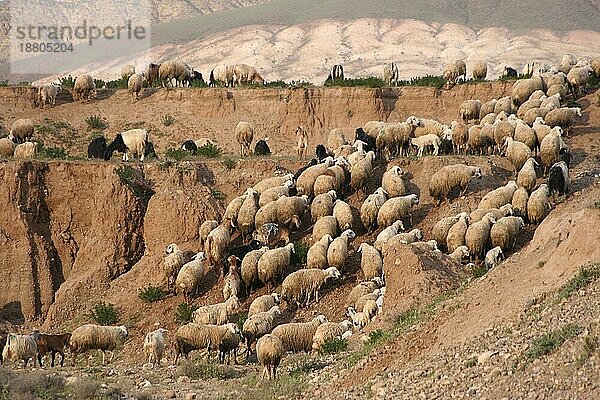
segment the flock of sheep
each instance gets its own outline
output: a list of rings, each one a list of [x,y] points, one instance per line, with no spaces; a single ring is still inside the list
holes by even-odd
[[[198,295],[202,281],[211,268],[217,268],[222,276],[223,302],[202,306],[192,313],[192,322],[178,327],[171,342],[176,361],[194,350],[218,351],[220,363],[231,355],[237,363],[237,352],[241,345],[249,355],[255,352],[267,378],[273,378],[285,352],[318,352],[329,339],[345,338],[366,326],[383,308],[386,288],[383,266],[390,250],[402,245],[411,246],[416,252],[433,252],[456,264],[483,263],[489,269],[497,265],[504,252],[515,247],[519,232],[527,224],[539,224],[551,209],[551,195],[568,193],[570,152],[562,137],[582,111],[578,108],[561,107],[569,93],[574,97],[583,89],[591,73],[600,74],[595,65],[568,56],[547,71],[536,70],[531,78],[516,81],[511,96],[482,103],[476,99],[465,101],[458,110],[462,120],[446,125],[437,121],[411,116],[401,122],[370,121],[356,131],[350,143],[341,129],[332,129],[326,143],[315,146],[316,157],[294,173],[264,179],[230,202],[221,219],[204,221],[199,228],[199,251],[189,261],[175,242],[167,246],[163,260],[164,281],[168,291],[190,302]],[[383,163],[395,157],[408,155],[412,150],[419,158],[429,151],[434,156],[446,153],[501,154],[513,165],[514,179],[486,194],[475,210],[445,217],[437,221],[426,241],[422,231],[413,227],[411,213],[419,203],[419,195],[409,192],[405,173],[397,166],[388,167],[380,182],[373,182],[374,163]],[[128,338],[127,327],[107,327],[87,324],[63,335],[30,334],[4,336],[3,359],[13,361],[41,358],[47,352],[62,354],[66,345],[71,349],[74,364],[77,355],[92,349],[112,352]],[[322,314],[307,322],[279,324],[282,302],[291,310],[319,303],[322,286],[348,273],[348,262],[357,229],[378,233],[372,243],[364,242],[358,246],[362,279],[346,299],[347,320],[330,322]],[[441,168],[432,177],[427,188],[437,207],[456,192],[465,196],[470,180],[483,177],[481,168],[455,163]],[[115,150],[136,155],[142,160],[148,144],[147,131],[133,130],[121,134],[108,146],[96,151],[104,157]],[[302,228],[303,221],[313,224],[305,268],[295,270],[290,261],[297,247],[290,240],[291,233]],[[166,330],[160,329],[146,334],[143,347],[148,363],[159,364],[164,354]],[[266,286],[269,292],[253,300],[241,329],[229,319],[240,307],[240,298],[251,294],[258,286]],[[235,130],[241,156],[248,156],[255,131],[250,123],[240,122]],[[300,158],[305,158],[308,145],[307,131],[299,126],[297,151]],[[361,200],[359,221],[354,217],[352,207],[345,201],[352,193]],[[24,142],[34,131],[13,126],[10,136]],[[183,145],[186,151],[207,143],[204,138]],[[548,181],[537,186],[539,164]],[[279,284],[280,293],[272,292]],[[233,245],[238,237],[242,244]]]

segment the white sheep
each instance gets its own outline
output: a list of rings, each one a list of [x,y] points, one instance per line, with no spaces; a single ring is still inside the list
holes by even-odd
[[[254,134],[254,129],[253,125],[247,122],[242,121],[237,124],[235,131],[235,136],[237,141],[240,146],[240,157],[242,157],[250,155],[250,147],[253,140]]]
[[[289,266],[291,254],[295,252],[294,243],[290,243],[284,247],[265,251],[259,260],[258,265],[258,275],[259,279],[263,284],[267,285],[270,291],[276,280],[282,278],[284,270]]]
[[[457,263],[462,264],[462,263],[464,259],[468,259],[469,255],[469,250],[467,246],[461,245],[463,246],[458,246],[453,252],[449,254],[449,257],[455,260]]]
[[[493,247],[499,247],[504,250],[509,250],[515,246],[518,236],[519,231],[524,227],[524,221],[522,217],[507,216],[499,219],[496,222],[492,227],[490,234],[491,242]]]
[[[540,166],[534,158],[529,158],[525,163],[519,172],[517,178],[517,184],[522,187],[526,189],[529,194],[535,187],[537,176],[535,169],[535,166]]]
[[[264,85],[264,80],[260,74],[257,71],[255,67],[244,64],[236,64],[233,68],[233,85],[238,86],[245,83],[251,83],[260,85]]]
[[[206,325],[193,323],[189,323],[178,328],[175,334],[174,343],[174,347],[175,355],[174,364],[177,364],[180,354],[187,358],[190,352],[194,350],[207,350],[210,358],[210,350],[218,349],[221,345],[227,334],[240,335],[239,327],[233,323],[222,325]]]
[[[71,91],[75,101],[79,100],[81,102],[90,101],[91,97],[96,90],[96,87],[93,78],[89,75],[81,75],[76,78],[73,88]]]
[[[144,76],[138,73],[135,73],[129,77],[128,82],[128,92],[130,93],[133,102],[139,100],[139,94],[143,88]]]
[[[440,137],[434,134],[428,134],[423,136],[412,138],[409,141],[411,145],[417,147],[418,149],[417,153],[417,157],[421,157],[425,148],[429,146],[433,146],[433,155],[436,156],[438,155],[440,146],[441,146],[441,141]]]
[[[209,233],[204,244],[204,252],[207,258],[208,265],[216,266],[224,264],[225,250],[229,246],[231,239],[231,233],[234,227],[233,222],[229,219],[224,219],[220,224]]]
[[[117,134],[115,138],[108,146],[104,158],[108,161],[112,155],[115,150],[116,151],[123,153],[123,161],[129,161],[129,153],[132,153],[132,156],[137,156],[143,162],[149,138],[148,132],[144,129],[132,129],[127,131]]]
[[[6,158],[14,156],[14,152],[16,145],[14,141],[7,137],[3,138],[0,138],[0,157],[4,157]]]
[[[467,123],[473,120],[480,120],[480,114],[482,105],[480,100],[466,100],[460,105],[459,109],[459,113],[462,120]]]
[[[562,138],[562,128],[558,126],[551,129],[550,133],[546,135],[540,144],[540,153],[541,163],[544,168],[544,175],[546,175],[549,168],[556,162],[560,161],[560,153],[562,149],[569,149]]]
[[[192,322],[199,324],[222,325],[226,324],[229,317],[233,312],[236,309],[240,307],[239,297],[233,296],[228,298],[225,302],[201,306],[192,313]]]
[[[349,241],[355,238],[356,234],[351,229],[347,229],[338,237],[333,240],[329,246],[327,250],[327,265],[330,267],[334,267],[342,273],[344,273],[349,251],[348,249]]]
[[[79,354],[84,353],[90,350],[97,349],[103,351],[102,364],[105,365],[105,359],[106,351],[111,351],[110,363],[114,357],[114,350],[122,345],[128,337],[128,332],[126,326],[101,326],[93,324],[87,324],[77,328],[73,331],[69,342],[69,346],[73,354],[72,361],[72,365],[75,366],[76,359]]]
[[[399,232],[405,230],[404,225],[401,220],[397,220],[389,226],[382,230],[377,236],[375,241],[374,246],[377,250],[381,251],[382,245]]]
[[[338,226],[337,221],[334,216],[324,216],[315,222],[312,232],[311,239],[313,243],[321,238],[326,235],[328,235],[333,238],[333,237],[337,237],[339,230]]]
[[[44,108],[47,103],[50,103],[51,107],[54,107],[56,103],[56,99],[57,95],[61,92],[61,86],[52,84],[48,85],[44,85],[38,88],[38,94],[40,98],[41,103],[41,107]]]
[[[200,248],[202,249],[204,248],[204,244],[208,236],[212,230],[216,228],[219,224],[218,221],[214,220],[206,220],[200,225],[199,230],[199,234],[198,232]],[[224,217],[225,220],[228,217]],[[236,212],[236,216],[237,218],[237,214]]]
[[[496,246],[487,252],[485,256],[485,265],[488,270],[493,268],[496,266],[503,255],[502,249],[498,246]]]
[[[184,264],[184,257],[183,253],[175,243],[171,243],[166,247],[162,265],[163,269],[164,278],[167,283],[167,287],[168,291],[173,291],[173,286],[180,270]]]
[[[576,118],[582,116],[580,107],[564,107],[562,108],[556,108],[549,111],[544,118],[545,123],[549,126],[553,128],[553,127],[560,126],[565,132],[568,137],[569,129],[574,122]]]
[[[190,296],[196,295],[198,291],[199,285],[206,272],[204,268],[203,263],[206,259],[204,252],[200,252],[192,257],[192,260],[182,266],[177,275],[175,282],[175,289],[178,294],[183,294],[185,303],[190,303]]]
[[[482,220],[469,225],[465,235],[465,244],[469,249],[472,258],[482,257],[483,258],[485,254],[485,249],[490,241],[490,232],[492,226],[496,221],[492,213],[487,213],[482,219]]]
[[[358,194],[361,190],[365,194],[368,183],[372,176],[373,170],[373,166],[372,164],[375,158],[375,154],[371,151],[369,151],[364,158],[352,166],[350,172],[351,180],[350,185]]]
[[[257,358],[260,365],[264,367],[263,377],[271,380],[276,378],[276,371],[284,354],[284,348],[281,340],[277,335],[267,334],[259,339],[256,345]]]
[[[377,249],[367,243],[362,243],[359,247],[357,251],[361,254],[361,268],[365,280],[369,280],[376,277],[381,277],[383,273],[383,264],[381,255]]]
[[[318,303],[320,290],[321,286],[329,279],[339,279],[341,274],[334,266],[323,270],[319,269],[301,269],[292,273],[285,278],[282,285],[282,291],[281,298],[287,301],[288,307],[294,303],[297,307],[307,307],[313,300]]]
[[[37,142],[30,142],[29,141],[19,144],[14,147],[14,157],[20,159],[33,158],[38,152],[38,146]]]
[[[487,73],[488,68],[487,67],[487,63],[486,63],[482,61],[476,61],[472,67],[472,71],[473,79],[478,80],[485,80]]]
[[[463,213],[459,216],[459,220],[450,228],[448,232],[446,241],[447,247],[448,252],[453,252],[459,247],[465,245],[465,237],[468,227],[469,216],[465,213]]]
[[[160,365],[160,361],[163,355],[165,347],[165,336],[169,331],[162,328],[157,329],[157,330],[147,333],[144,340],[143,345],[143,351],[146,356],[148,363],[155,365]]]
[[[361,221],[368,231],[369,234],[376,226],[377,215],[379,210],[384,203],[387,199],[387,193],[381,186],[372,194],[368,196],[361,206],[360,211],[360,215]]]
[[[228,274],[224,277],[222,294],[225,301],[231,297],[238,297],[241,281],[240,272],[238,268],[238,263],[240,260],[235,255],[231,255],[228,259],[229,266],[229,270]]]
[[[14,142],[18,144],[30,141],[34,133],[35,129],[35,125],[33,120],[26,118],[18,119],[12,124],[8,138]]]
[[[450,229],[459,219],[461,215],[467,215],[466,213],[462,213],[457,215],[443,218],[439,220],[433,227],[431,233],[431,238],[443,247],[445,247],[448,233]]]
[[[477,208],[480,209],[491,209],[493,208],[498,209],[504,205],[511,203],[512,197],[518,186],[515,181],[509,181],[506,185],[502,186],[491,191],[486,194],[480,201]]]
[[[244,257],[241,263],[240,271],[241,279],[244,284],[245,289],[248,296],[252,293],[255,286],[259,282],[258,277],[258,263],[263,254],[269,249],[267,246],[264,246],[259,249],[248,252]]]
[[[309,353],[312,349],[313,338],[318,326],[328,321],[324,315],[319,315],[311,320],[313,321],[302,323],[291,323],[279,325],[272,331],[272,335],[277,336],[281,341],[285,351],[299,352],[303,351]]]
[[[406,195],[407,191],[406,188],[406,184],[404,181],[404,173],[399,166],[395,166],[390,168],[383,174],[381,186],[385,192],[388,197],[396,197]]]
[[[439,207],[443,199],[446,199],[452,190],[458,187],[461,189],[460,196],[462,196],[466,193],[469,183],[472,178],[480,179],[482,176],[481,169],[477,167],[464,165],[465,164],[456,164],[445,166],[436,171],[432,177],[429,184],[429,193]]]
[[[15,363],[23,359],[26,368],[29,359],[33,359],[33,363],[35,367],[35,357],[38,352],[38,347],[35,339],[33,335],[27,335],[9,334],[6,338],[6,342],[2,352],[2,361],[11,362]]]
[[[248,317],[249,317],[260,312],[264,312],[269,310],[274,306],[280,304],[280,296],[277,292],[260,296],[253,300],[249,307],[248,313]]]
[[[338,227],[342,230],[352,229],[353,225],[353,218],[352,211],[349,205],[345,202],[339,199],[337,199],[334,204],[333,211],[333,215],[336,220],[338,224]]]
[[[192,71],[188,66],[181,62],[174,60],[167,60],[160,65],[158,72],[158,77],[162,83],[163,87],[167,87],[167,82],[173,87],[180,85],[183,86],[185,82],[189,82],[192,76]],[[176,82],[173,85],[173,79]]]
[[[248,354],[251,354],[251,349],[253,342],[266,334],[270,333],[276,325],[274,321],[277,316],[282,314],[279,306],[275,305],[267,311],[256,313],[246,319],[243,324],[242,329],[242,333],[246,341],[248,352]]]
[[[311,204],[310,212],[312,221],[315,222],[319,219],[326,216],[332,216],[334,203],[337,197],[336,191],[331,190],[329,192],[315,196]]]
[[[327,234],[313,244],[309,249],[307,253],[307,268],[312,269],[310,268],[325,269],[327,266],[327,253],[329,246],[333,240],[330,235]]]
[[[410,211],[413,206],[419,204],[419,197],[415,194],[411,194],[406,196],[401,196],[389,199],[382,205],[378,213],[377,222],[379,227],[389,226],[396,221],[404,217],[408,216],[412,226],[412,216],[410,215]]]
[[[347,332],[351,331],[353,325],[351,321],[345,320],[339,323],[327,322],[318,326],[313,337],[312,351],[317,352],[321,352],[323,346],[328,340],[335,339],[339,339],[343,337]]]
[[[550,203],[548,199],[549,193],[549,188],[547,184],[541,184],[536,190],[532,192],[529,198],[527,205],[527,214],[529,222],[533,224],[539,224],[546,216],[551,208]]]
[[[506,156],[513,166],[514,173],[516,176],[518,172],[523,166],[528,159],[531,158],[531,149],[524,143],[515,140],[508,136],[505,140],[504,146],[506,149]]]
[[[253,189],[260,194],[271,188],[282,186],[287,182],[293,180],[294,174],[287,174],[282,176],[269,177],[265,178],[253,186]]]

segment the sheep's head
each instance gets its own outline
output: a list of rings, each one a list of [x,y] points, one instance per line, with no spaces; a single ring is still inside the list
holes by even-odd
[[[326,235],[322,236],[321,241],[326,242],[328,244],[332,242],[333,240],[333,238],[328,234],[324,234]]]
[[[234,295],[230,297],[225,301],[227,310],[231,312],[232,311],[240,307],[240,302],[238,297]]]
[[[418,205],[419,203],[419,199],[418,195],[414,194],[410,194],[412,195],[409,195],[410,200],[413,205]]]
[[[427,243],[435,250],[433,251],[438,251],[438,248],[437,241],[432,239],[432,240],[427,241]]]
[[[326,193],[330,196],[332,201],[335,201],[337,198],[337,194],[335,190],[331,190]]]
[[[421,230],[417,229],[415,229],[411,232],[413,233],[414,233],[414,234],[417,239],[418,240],[422,240],[423,238],[423,236]]]
[[[341,273],[340,272],[337,268],[333,267],[329,267],[331,268],[328,268],[324,271],[325,273],[329,278],[338,279],[341,277]]]
[[[325,317],[326,316],[321,314],[319,315],[312,320],[321,324],[325,323],[327,322],[327,318]]]
[[[352,230],[350,229],[346,229],[342,234],[342,236],[346,236],[349,239],[354,239],[356,237],[356,233]]]
[[[273,298],[273,300],[275,304],[279,304],[280,302],[280,296],[277,292],[273,292],[271,295]]]
[[[576,107],[575,109],[574,107],[575,114],[580,117],[582,116],[581,109],[580,107]]]
[[[231,267],[237,267],[240,260],[237,256],[233,255],[232,255],[227,258],[227,260],[228,264],[231,270]]]
[[[281,315],[281,311],[279,307],[279,306],[276,305],[276,306],[271,307],[270,311],[269,309],[269,312],[274,314]]]
[[[171,243],[166,247],[165,254],[171,254],[179,251],[179,247],[174,243]]]
[[[423,127],[424,125],[421,119],[418,118],[414,116],[409,116],[406,121],[410,126],[415,127]]]
[[[493,213],[487,213],[483,218],[487,220],[488,222],[492,224],[496,223],[496,221],[495,217]]]
[[[198,252],[198,253],[193,256],[192,255],[192,260],[199,261],[199,262],[204,261],[207,259],[204,252]]]
[[[119,335],[125,338],[129,335],[128,334],[127,327],[124,325],[122,325],[118,327],[118,331]]]
[[[404,231],[405,228],[402,221],[400,220],[396,220],[392,225],[397,232],[400,231]]]
[[[506,204],[502,206],[498,209],[506,216],[509,215],[513,215],[513,208],[511,204]]]
[[[295,248],[294,243],[290,243],[284,247],[289,250],[290,251],[292,252],[290,253],[294,253],[296,252]]]
[[[457,250],[459,250],[463,258],[465,258],[469,256],[469,250],[467,246],[463,245],[462,245],[458,247],[457,246]]]

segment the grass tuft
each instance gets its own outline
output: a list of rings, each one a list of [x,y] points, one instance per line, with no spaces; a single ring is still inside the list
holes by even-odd
[[[189,160],[191,158],[191,154],[188,152],[184,150],[177,148],[170,148],[166,150],[165,154],[165,158],[178,162],[185,160]]]
[[[199,306],[195,304],[180,303],[175,312],[175,319],[177,323],[183,324],[191,322],[193,312],[199,308]]]
[[[380,78],[372,76],[367,77],[357,78],[351,78],[343,80],[328,81],[323,85],[326,87],[357,87],[380,88],[386,85],[384,81]]]
[[[198,147],[196,154],[203,157],[210,158],[216,158],[222,155],[222,148],[221,150],[218,146],[208,143],[210,144],[203,145],[205,146]]]
[[[210,364],[203,360],[194,362],[192,361],[186,361],[177,368],[176,377],[182,376],[186,376],[192,379],[199,380],[214,379],[212,378],[223,380],[234,379],[240,377],[241,373],[233,368],[225,365],[220,365]]]
[[[159,301],[166,297],[166,293],[162,288],[155,286],[151,285],[139,290],[138,297],[143,301],[150,303],[154,302]]]
[[[108,125],[104,119],[98,115],[92,115],[88,117],[85,121],[87,125],[87,130],[90,131],[98,130],[100,131],[105,130],[108,126]]]
[[[578,358],[576,364],[580,366],[584,364],[600,347],[600,338],[595,335],[586,335],[582,347],[582,353]]]
[[[534,340],[528,350],[523,355],[524,359],[530,362],[543,356],[551,353],[557,349],[567,340],[576,336],[583,331],[580,326],[573,324],[566,324],[563,328],[552,331]]]
[[[231,170],[234,169],[237,163],[236,160],[233,159],[229,157],[226,157],[222,162],[222,163],[227,170]]]
[[[290,262],[293,266],[297,266],[306,265],[307,259],[307,255],[309,248],[308,244],[300,241],[294,242],[295,252],[291,254]]]
[[[161,118],[161,120],[163,125],[167,127],[172,125],[175,124],[176,120],[173,116],[169,115],[166,115]]]
[[[558,296],[558,300],[567,299],[582,288],[588,285],[600,277],[600,264],[593,264],[588,266],[581,268],[577,275],[570,279],[564,287],[559,291]]]
[[[118,313],[113,304],[107,303],[101,301],[95,305],[91,311],[91,318],[99,324],[102,325],[114,325],[118,320]]]
[[[321,351],[324,354],[333,354],[341,352],[346,351],[348,347],[348,340],[339,338],[330,338],[323,343]]]
[[[223,201],[225,198],[225,194],[213,187],[210,188],[212,197],[216,199],[216,200]]]

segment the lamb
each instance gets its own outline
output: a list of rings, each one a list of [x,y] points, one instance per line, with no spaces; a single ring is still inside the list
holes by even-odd
[[[509,181],[506,185],[495,189],[487,193],[481,200],[477,208],[480,209],[484,209],[499,208],[506,204],[511,203],[512,197],[517,188],[517,185],[515,181]]]
[[[442,76],[446,81],[445,88],[449,89],[455,85],[456,85],[458,78],[461,74],[457,65],[456,62],[448,62],[444,64]]]
[[[132,102],[139,100],[139,94],[143,87],[144,78],[142,74],[135,73],[129,77],[128,82],[128,91],[132,97]]]
[[[73,98],[76,102],[78,100],[82,103],[91,99],[92,94],[96,91],[96,87],[94,81],[91,76],[87,75],[81,75],[76,78],[72,91]]]
[[[429,146],[433,146],[433,155],[436,156],[438,155],[441,144],[441,140],[438,135],[433,134],[429,134],[414,138],[410,138],[409,141],[410,145],[418,147],[417,157],[421,157],[425,148]]]
[[[149,138],[148,133],[145,129],[133,129],[117,134],[115,138],[107,148],[104,158],[107,162],[111,158],[114,151],[117,151],[123,153],[123,161],[129,161],[129,153],[131,152],[133,156],[139,157],[139,160],[143,162],[145,156],[145,152]]]
[[[263,377],[272,380],[276,378],[276,372],[284,353],[284,348],[281,340],[278,336],[271,334],[267,334],[259,339],[256,345],[257,358],[260,365],[264,367]]]
[[[160,361],[163,355],[165,347],[165,336],[169,331],[162,328],[157,329],[157,330],[147,333],[144,340],[143,345],[143,351],[146,356],[148,363],[155,365],[160,365]]]
[[[229,270],[228,274],[224,278],[222,294],[225,301],[232,297],[238,297],[241,282],[240,271],[238,265],[240,259],[233,255],[228,258]]]
[[[534,158],[529,158],[519,172],[517,178],[517,184],[522,187],[526,189],[529,194],[535,187],[537,176],[535,169],[535,166],[540,166]]]
[[[414,229],[409,232],[405,233],[399,233],[394,236],[393,239],[398,240],[394,242],[390,241],[383,244],[389,243],[395,245],[392,243],[397,243],[410,244],[414,243],[423,239],[422,231],[418,229]],[[384,247],[382,247],[382,252],[385,253],[387,249]]]
[[[461,118],[465,123],[469,123],[471,121],[480,119],[480,114],[482,105],[480,100],[467,100],[461,104],[459,109],[459,113]]]
[[[352,307],[348,307],[347,311],[347,315],[351,318],[353,325],[356,329],[360,330],[370,323],[372,318],[377,312],[377,305],[375,301],[369,300],[365,306],[362,312],[358,312]]]
[[[300,323],[291,323],[279,325],[273,330],[272,334],[280,339],[282,343],[284,351],[300,352],[303,351],[309,353],[312,349],[313,337],[319,325],[320,325],[328,321],[324,315],[319,315],[310,322]]]
[[[327,253],[329,246],[333,240],[330,235],[325,235],[312,245],[309,249],[307,253],[307,268],[312,268],[325,269],[327,266]]]
[[[308,196],[302,195],[303,196],[280,197],[277,202],[277,221],[281,224],[287,224],[291,218],[295,216],[302,217],[309,205]]]
[[[233,85],[238,86],[245,83],[251,83],[260,85],[264,85],[264,80],[261,75],[257,72],[256,68],[245,64],[236,64],[233,68]]]
[[[517,175],[518,171],[522,168],[525,163],[531,156],[531,149],[527,145],[522,142],[517,141],[507,136],[504,143],[504,147],[506,148],[506,154],[508,159],[513,165],[514,174]]]
[[[516,243],[519,231],[524,227],[524,220],[520,217],[508,216],[498,219],[497,221],[492,227],[490,234],[491,242],[493,247],[499,247],[503,250],[508,250],[514,247]]]
[[[327,263],[330,267],[334,267],[342,273],[344,273],[346,268],[345,268],[348,257],[348,242],[356,237],[356,234],[351,229],[347,229],[337,238],[332,241],[327,250]]]
[[[192,322],[199,324],[203,324],[222,325],[226,324],[229,317],[233,312],[233,311],[241,306],[237,296],[230,296],[225,302],[201,306],[192,313]]]
[[[369,280],[376,277],[381,277],[383,273],[383,263],[381,255],[377,249],[367,243],[362,243],[359,247],[357,251],[361,254],[361,268],[365,280]]]
[[[293,174],[287,174],[282,176],[269,177],[262,180],[252,187],[253,189],[260,194],[271,188],[280,187],[278,186],[283,186],[286,182],[294,180]]]
[[[242,333],[246,341],[248,351],[248,355],[250,355],[253,342],[266,334],[270,333],[276,325],[274,321],[277,316],[282,314],[279,306],[275,305],[267,311],[254,314],[246,319],[243,324]]]
[[[53,84],[49,84],[51,85],[47,85],[41,86],[38,90],[38,94],[40,98],[41,104],[41,108],[44,108],[47,103],[50,103],[51,107],[54,107],[56,103],[56,99],[57,95],[61,92],[61,87]]]
[[[485,265],[488,270],[489,270],[497,266],[499,261],[503,256],[502,249],[498,246],[493,248],[486,253],[485,260]]]
[[[449,229],[446,241],[447,247],[448,252],[453,252],[459,247],[465,245],[465,236],[468,229],[468,224],[469,218],[467,214],[463,213],[459,216],[459,220]]]
[[[526,79],[518,80],[514,83],[511,97],[514,104],[518,106],[524,102],[529,99],[530,95],[537,90],[544,90],[543,82],[540,77],[533,77]],[[507,114],[509,113],[507,110]]]
[[[315,222],[310,240],[314,241],[319,239],[328,234],[331,237],[337,237],[339,229],[338,227],[337,220],[332,216],[324,216]]]
[[[585,95],[589,78],[593,71],[592,67],[588,65],[580,67],[576,66],[571,69],[567,75],[567,81],[571,90],[574,99],[576,99],[578,94],[581,89]]]
[[[0,138],[0,157],[4,157],[8,158],[13,156],[16,145],[10,138],[6,137],[4,138]]]
[[[361,282],[354,287],[348,295],[345,304],[346,307],[355,305],[358,299],[365,295],[372,293],[377,289],[380,289],[383,285],[383,280],[379,276],[368,281]]]
[[[566,131],[568,137],[568,135],[570,126],[574,123],[575,119],[582,116],[581,112],[581,108],[577,107],[570,108],[568,107],[561,108],[556,108],[548,112],[545,117],[544,120],[547,125],[551,127],[559,126]]]
[[[458,246],[453,252],[449,254],[449,257],[456,261],[458,264],[462,264],[463,260],[468,258],[470,253],[469,254],[469,250],[467,246],[461,245],[463,246]]]
[[[446,217],[439,220],[433,227],[431,233],[431,238],[443,247],[446,247],[447,236],[450,229],[459,220],[461,216],[467,216],[467,213],[461,213],[454,216]]]
[[[70,333],[56,334],[42,334],[35,330],[33,334],[38,350],[38,360],[40,367],[42,364],[42,359],[49,351],[51,354],[51,366],[54,367],[56,353],[61,354],[61,360],[60,365],[63,366],[65,356],[64,355],[64,350],[68,345],[71,335]]]
[[[235,136],[237,141],[240,146],[240,157],[250,156],[250,146],[252,142],[254,135],[254,129],[253,125],[247,122],[242,121],[237,124],[235,131]]]
[[[570,182],[569,172],[567,165],[563,160],[552,165],[549,171],[548,182],[549,191],[549,195],[553,195],[556,191],[560,195],[567,195]]]
[[[199,285],[206,272],[202,263],[207,259],[202,251],[193,256],[191,261],[183,265],[177,274],[175,282],[175,289],[178,294],[183,294],[185,303],[190,303],[190,296],[197,295],[198,291]],[[173,256],[172,259],[176,259],[171,252],[170,256]]]
[[[254,189],[250,188],[246,191],[246,197],[239,210],[238,213],[236,222],[242,236],[242,241],[254,230],[255,226],[255,217],[258,210],[259,209],[258,205],[259,195]]]
[[[280,304],[280,295],[277,293],[271,293],[273,294],[268,294],[257,297],[250,305],[248,312],[248,319],[253,315],[270,310],[273,307]]]
[[[513,211],[511,203],[508,203],[498,208],[482,209],[477,209],[471,212],[470,217],[470,223],[478,222],[483,219],[486,214],[492,214],[496,220],[509,215],[513,215]]]
[[[24,119],[18,119],[12,124],[8,138],[17,144],[20,144],[31,140],[35,129],[34,121],[25,117]]]
[[[207,261],[209,265],[215,265],[213,266],[223,265],[225,256],[225,250],[229,245],[231,240],[231,236],[234,226],[230,219],[224,219],[220,224],[209,233],[204,243],[204,252],[207,257]]]
[[[173,290],[173,286],[180,270],[184,264],[184,257],[183,253],[175,243],[171,243],[166,247],[165,254],[162,265],[164,277],[167,282],[167,288],[169,292]]]
[[[6,338],[6,343],[4,346],[2,353],[2,358],[3,362],[12,362],[14,363],[23,360],[26,368],[29,359],[33,359],[33,363],[35,367],[35,357],[38,352],[38,349],[34,335],[27,335],[9,334]],[[41,366],[41,360],[40,362],[40,368]]]
[[[405,229],[402,220],[396,220],[393,224],[383,229],[377,236],[375,241],[374,246],[377,250],[381,251],[382,246],[386,242],[392,237],[398,234],[399,231],[403,231]]]
[[[303,160],[306,159],[306,153],[308,146],[308,134],[306,130],[303,126],[298,126],[295,133],[298,136],[297,149],[298,158]]]
[[[93,324],[87,324],[79,327],[73,331],[69,342],[69,346],[73,354],[72,361],[72,366],[74,366],[78,355],[86,352],[90,350],[97,349],[103,351],[102,364],[105,365],[105,359],[106,351],[111,351],[110,363],[114,357],[114,350],[125,342],[128,336],[128,332],[126,326],[101,326]]]
[[[335,191],[332,190],[326,193],[318,195],[313,199],[310,210],[311,214],[312,222],[315,222],[319,219],[326,216],[331,216],[333,213],[333,206],[337,196]]]
[[[419,204],[419,198],[415,193],[410,195],[388,199],[381,207],[378,213],[377,220],[378,226],[389,226],[400,218],[408,216],[412,226],[412,217],[410,214],[411,207]]]
[[[319,303],[319,294],[321,286],[329,279],[340,279],[341,273],[334,267],[330,267],[326,269],[302,269],[294,272],[285,278],[282,285],[282,299],[286,300],[288,307],[294,304],[299,308],[309,306],[312,300]]]
[[[369,234],[376,226],[376,220],[378,212],[381,207],[387,199],[387,193],[381,186],[372,194],[368,196],[361,206],[360,213],[361,221],[368,231]],[[385,173],[384,178],[385,180]]]
[[[487,65],[485,62],[481,61],[477,61],[472,68],[472,71],[473,79],[478,80],[485,80],[485,79],[487,75]]]
[[[529,197],[528,191],[524,187],[519,187],[514,193],[511,202],[513,211],[516,216],[525,217],[527,216],[527,204]]]
[[[236,324],[231,323],[223,325],[205,325],[193,323],[189,323],[178,328],[175,335],[174,344],[175,355],[174,364],[177,364],[180,354],[187,358],[190,352],[194,350],[199,350],[206,349],[210,355],[211,350],[218,348],[227,333],[239,334],[240,330]]]
[[[488,213],[481,219],[483,220],[474,223],[469,226],[465,235],[465,244],[469,249],[472,258],[482,257],[483,258],[485,254],[485,250],[490,240],[490,232],[492,226],[496,221],[492,213]]]
[[[313,337],[312,350],[315,352],[322,352],[322,346],[329,340],[337,338],[342,338],[347,332],[351,331],[353,325],[351,321],[345,320],[339,323],[327,322],[318,326]]]
[[[199,235],[199,240],[200,248],[204,248],[204,244],[208,236],[212,230],[216,228],[219,224],[218,221],[214,220],[206,220],[200,225],[199,232],[198,237]],[[228,219],[226,218],[232,219],[228,217],[224,217],[224,219]],[[236,213],[236,218],[237,216],[237,211]],[[227,210],[226,213],[227,215]]]
[[[20,159],[33,158],[38,152],[38,146],[37,142],[25,142],[15,146],[14,151],[14,157]]]
[[[281,196],[290,197],[290,189],[294,188],[295,183],[291,180],[285,182],[282,186],[278,186],[270,188],[264,191],[260,195],[259,201],[258,203],[259,207],[262,207],[268,203],[274,201],[278,200]]]
[[[548,135],[545,136],[540,145],[540,153],[541,163],[544,167],[544,176],[550,167],[556,162],[560,161],[560,153],[561,149],[567,148],[567,147],[562,138],[562,129],[559,127],[554,127]]]
[[[350,184],[351,188],[355,190],[357,194],[361,191],[366,194],[366,192],[369,180],[371,178],[373,171],[373,166],[372,164],[375,158],[375,154],[371,151],[366,154],[365,158],[355,164],[351,168],[350,174],[351,178]]]
[[[444,199],[447,199],[451,191],[458,187],[461,189],[460,196],[465,195],[470,181],[473,177],[479,179],[482,177],[481,169],[477,167],[464,165],[465,164],[455,164],[453,165],[445,166],[436,171],[430,181],[429,188],[429,192],[438,207]]]
[[[268,250],[264,253],[259,260],[258,265],[258,276],[260,281],[269,287],[269,291],[275,283],[277,279],[282,277],[284,269],[289,266],[291,254],[295,252],[294,243],[290,243],[284,247],[270,250]]]

